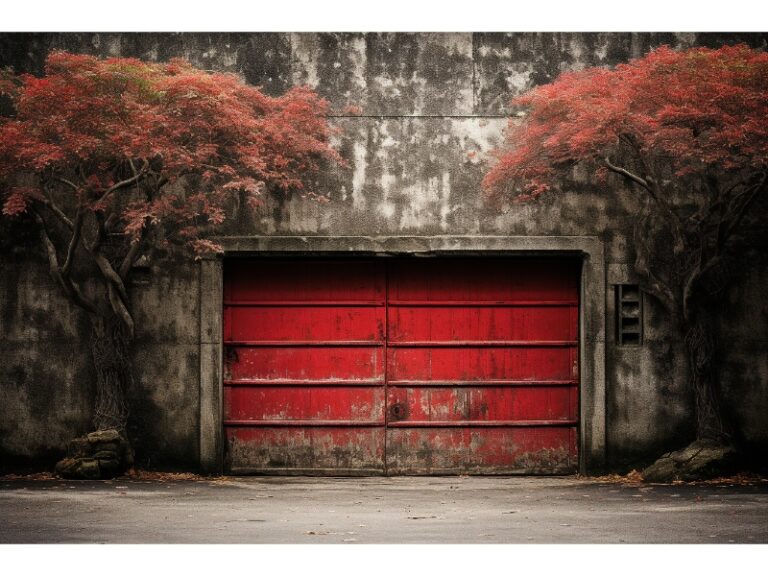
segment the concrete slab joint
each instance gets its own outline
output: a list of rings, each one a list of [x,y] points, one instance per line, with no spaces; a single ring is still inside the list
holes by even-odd
[[[494,255],[572,255],[582,259],[580,322],[580,472],[585,473],[601,470],[605,463],[605,446],[606,426],[605,387],[606,293],[604,244],[598,237],[592,236],[440,236],[236,236],[217,238],[224,248],[224,257],[293,255],[306,257],[335,255],[399,256],[422,257],[464,254],[481,256]],[[221,473],[223,468],[222,384],[223,358],[222,329],[223,275],[223,259],[217,258],[200,261],[200,468],[207,473]]]

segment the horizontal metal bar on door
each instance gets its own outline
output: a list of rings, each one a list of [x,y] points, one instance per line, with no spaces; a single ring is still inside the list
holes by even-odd
[[[462,341],[393,341],[391,340],[387,342],[387,347],[494,347],[569,347],[576,346],[579,342],[570,340],[560,341],[509,340]]]
[[[527,386],[531,387],[544,386],[578,386],[578,381],[574,380],[538,380],[534,381],[522,380],[493,380],[471,381],[428,381],[406,380],[391,380],[386,383],[390,387],[476,387],[481,386],[494,387],[519,386],[523,387]]]
[[[422,427],[541,427],[564,426],[574,426],[578,424],[578,420],[537,420],[493,421],[464,420],[458,421],[412,421],[403,420],[394,422],[390,421],[387,425],[389,427],[401,428]]]
[[[565,387],[578,386],[578,380],[539,380],[535,381],[519,380],[494,380],[472,381],[437,381],[394,380],[386,382],[389,387],[520,387],[560,386]],[[317,387],[345,387],[350,386],[369,387],[384,386],[384,380],[278,380],[256,379],[244,379],[240,380],[224,380],[222,385],[227,386],[273,387],[280,386]]]
[[[257,379],[244,379],[240,380],[223,380],[223,386],[263,386],[267,387],[280,386],[308,386],[312,387],[359,386],[366,387],[381,386],[385,385],[383,379],[375,380],[279,380]]]
[[[384,306],[385,301],[365,301],[361,300],[343,301],[311,300],[280,300],[270,301],[263,300],[259,301],[224,301],[224,307],[317,307],[361,307]]]
[[[579,342],[570,340],[562,341],[507,340],[467,341],[463,340],[447,341],[391,341],[387,341],[387,346],[395,348],[402,347],[575,347]],[[223,345],[228,346],[255,347],[376,347],[384,345],[384,341],[311,341],[288,340],[268,341],[245,341],[225,340]]]
[[[310,341],[289,340],[267,341],[244,341],[224,340],[224,346],[261,347],[376,347],[383,346],[384,342],[380,341],[365,340],[359,341]]]
[[[385,426],[386,421],[365,421],[343,420],[224,420],[224,426],[263,427],[378,427]]]
[[[412,301],[398,300],[388,302],[389,306],[408,307],[570,307],[579,305],[577,301]],[[367,307],[384,306],[385,302],[381,301],[324,301],[310,300],[282,301],[276,300],[274,301],[224,301],[224,307],[348,307]]]
[[[425,301],[389,300],[388,306],[409,307],[502,307],[506,306],[511,307],[564,307],[577,306],[579,301],[563,301],[541,300],[537,301],[529,300],[501,301]]]

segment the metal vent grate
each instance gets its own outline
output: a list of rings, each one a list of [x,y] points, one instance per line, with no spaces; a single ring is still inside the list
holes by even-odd
[[[635,284],[620,284],[616,286],[617,337],[617,343],[621,346],[640,346],[643,342],[643,304],[642,293],[639,286]]]

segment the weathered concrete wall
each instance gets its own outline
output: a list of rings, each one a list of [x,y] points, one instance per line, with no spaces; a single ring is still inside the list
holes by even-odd
[[[743,255],[738,278],[728,293],[720,318],[719,335],[722,346],[720,377],[731,418],[738,423],[744,440],[758,451],[768,447],[768,300],[765,295],[768,284],[768,240],[763,233],[763,238],[758,240],[758,248]],[[764,210],[768,202],[763,202]]]
[[[50,278],[42,258],[36,258],[23,250],[3,254],[0,260],[0,412],[0,468],[35,466],[37,460],[47,464],[58,456],[63,445],[74,435],[87,432],[92,404],[92,369],[89,360],[89,348],[81,336],[89,331],[85,319],[71,309]]]
[[[61,456],[68,440],[90,430],[94,394],[88,319],[62,296],[48,273],[47,262],[35,254],[33,244],[27,248],[0,255],[0,421],[0,470],[34,468],[50,465]],[[199,298],[197,265],[175,265],[171,267],[155,267],[144,284],[144,274],[130,287],[137,328],[133,349],[134,383],[129,395],[131,413],[129,427],[139,465],[182,469],[196,466],[198,457],[199,369]]]
[[[134,441],[138,464],[145,467],[158,466],[176,468],[184,468],[197,462],[199,453],[199,338],[200,304],[198,269],[196,263],[176,263],[155,266],[133,282],[131,292],[137,329],[133,348],[134,388],[131,392],[131,414],[129,432]]]
[[[328,205],[297,198],[268,199],[233,232],[244,235],[595,235],[606,245],[607,319],[607,452],[614,466],[649,457],[662,447],[682,443],[690,432],[690,398],[683,382],[680,343],[670,339],[666,316],[649,297],[646,301],[646,343],[640,348],[619,348],[614,344],[612,284],[635,281],[630,230],[638,200],[629,190],[606,196],[585,174],[575,174],[570,193],[522,205],[489,206],[480,193],[480,181],[488,165],[488,151],[502,140],[509,98],[566,70],[614,65],[665,43],[677,47],[744,42],[765,49],[767,34],[537,34],[533,33],[337,34],[8,34],[0,35],[0,64],[39,74],[47,51],[58,48],[107,56],[133,56],[156,60],[183,56],[201,68],[232,71],[274,95],[295,84],[309,84],[334,105],[333,123],[341,129],[336,141],[348,166],[330,168],[313,186],[331,198]],[[84,322],[59,298],[36,260],[23,265],[21,255],[3,256],[3,278],[0,289],[3,312],[0,377],[0,456],[30,456],[58,450],[67,436],[87,428],[89,365],[83,341]],[[135,351],[138,383],[131,396],[141,464],[153,466],[196,466],[198,450],[199,396],[199,310],[197,268],[193,264],[159,269],[133,291],[142,329]],[[728,402],[748,441],[760,446],[768,445],[768,423],[763,415],[768,407],[768,305],[760,293],[768,278],[768,259],[759,255],[744,262],[723,314],[723,335],[728,344],[722,377]],[[53,415],[41,391],[52,378],[58,384]],[[36,311],[57,320],[35,324],[26,319]],[[45,350],[54,339],[53,355]]]

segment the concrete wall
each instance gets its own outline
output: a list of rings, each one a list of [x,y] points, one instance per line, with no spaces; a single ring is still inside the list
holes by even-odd
[[[681,443],[690,432],[690,398],[682,380],[679,344],[670,339],[665,315],[649,297],[646,302],[646,344],[636,349],[614,346],[612,284],[634,281],[630,225],[639,204],[631,190],[605,196],[586,174],[575,174],[568,194],[521,205],[489,206],[480,193],[480,181],[488,165],[487,152],[501,141],[509,97],[555,78],[560,72],[596,65],[611,66],[665,43],[677,47],[743,42],[765,49],[768,34],[495,34],[446,33],[420,34],[267,34],[0,34],[0,63],[39,74],[46,53],[53,48],[111,56],[131,56],[160,60],[181,55],[202,68],[235,72],[274,95],[295,84],[309,84],[333,104],[338,145],[348,166],[331,168],[314,185],[315,190],[329,196],[331,204],[319,204],[297,197],[268,200],[229,232],[238,235],[388,236],[477,235],[598,236],[605,244],[607,294],[606,393],[607,456],[614,467],[649,458],[663,447]],[[31,244],[25,254],[2,253],[0,400],[0,455],[5,461],[57,453],[68,436],[88,427],[89,368],[82,321],[55,292],[38,260],[26,258],[36,247]],[[200,296],[195,264],[161,268],[132,290],[142,329],[135,351],[137,386],[131,394],[139,463],[155,467],[196,467],[199,447],[199,346]],[[768,276],[768,262],[761,251],[740,263],[739,280],[730,292],[722,330],[729,344],[724,359],[723,381],[732,410],[750,443],[768,445],[768,425],[763,415],[768,407],[768,305],[760,293]],[[56,320],[34,324],[34,313]],[[351,115],[348,106],[360,107]]]
[[[69,439],[90,431],[93,402],[93,373],[89,343],[89,325],[86,317],[70,305],[48,274],[47,261],[34,254],[35,244],[27,249],[10,250],[0,256],[0,423],[0,471],[11,469],[32,469],[49,466],[59,458]],[[184,469],[197,466],[199,451],[198,435],[199,393],[199,316],[198,265],[177,263],[171,269],[156,266],[146,280],[143,273],[130,287],[137,329],[133,350],[134,382],[129,394],[131,414],[128,426],[140,466]]]
[[[4,252],[0,261],[0,425],[0,468],[23,467],[34,464],[37,459],[47,463],[57,457],[62,446],[75,434],[86,433],[92,406],[92,367],[89,361],[90,350],[83,335],[87,335],[87,322],[69,306],[67,301],[58,292],[45,267],[42,258],[31,258],[21,249],[14,252]]]

